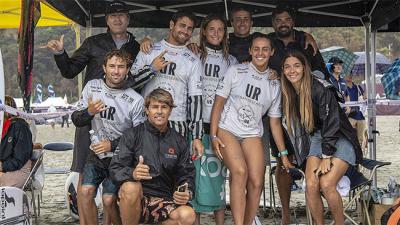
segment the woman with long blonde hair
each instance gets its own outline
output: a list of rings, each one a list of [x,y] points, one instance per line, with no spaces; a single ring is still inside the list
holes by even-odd
[[[343,111],[339,106],[334,88],[331,84],[313,77],[311,73],[309,64],[303,54],[297,51],[292,51],[287,53],[283,59],[283,75],[281,79],[282,93],[283,100],[282,104],[285,121],[289,134],[297,127],[302,126],[311,136],[311,144],[309,149],[301,149],[305,151],[309,150],[306,165],[306,195],[313,219],[317,225],[324,225],[323,208],[321,196],[321,190],[325,198],[332,213],[335,224],[344,224],[343,204],[340,196],[336,189],[337,184],[345,173],[349,165],[355,165],[362,160],[362,152],[352,127]]]

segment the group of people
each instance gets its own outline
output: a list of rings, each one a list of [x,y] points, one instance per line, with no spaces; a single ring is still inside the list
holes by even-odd
[[[73,78],[86,67],[84,87],[78,110],[73,113],[71,118],[76,127],[74,157],[72,170],[80,173],[78,192],[78,205],[81,224],[98,224],[97,209],[93,198],[100,184],[103,184],[104,224],[126,224],[151,223],[174,224],[200,224],[199,214],[203,212],[214,212],[216,224],[224,224],[226,168],[229,170],[230,204],[235,225],[251,224],[256,216],[262,189],[264,185],[265,157],[270,154],[269,143],[271,139],[272,155],[279,159],[276,174],[278,189],[282,204],[282,224],[290,224],[289,206],[291,179],[289,169],[296,166],[305,170],[307,185],[306,195],[315,224],[324,224],[323,208],[321,194],[326,198],[336,224],[344,224],[344,219],[341,199],[335,188],[349,166],[353,166],[360,162],[362,154],[353,129],[344,111],[339,105],[340,96],[330,81],[322,58],[311,35],[294,29],[295,15],[290,9],[278,8],[273,12],[272,23],[275,32],[268,34],[250,33],[252,22],[251,13],[243,8],[231,11],[230,22],[234,29],[232,35],[227,32],[228,22],[220,15],[209,15],[203,19],[200,28],[199,44],[188,44],[196,25],[196,17],[188,12],[176,12],[169,22],[169,32],[167,38],[155,43],[148,39],[139,44],[127,30],[130,18],[125,2],[113,1],[108,4],[106,11],[107,32],[87,38],[71,57],[64,49],[63,36],[58,40],[50,40],[44,47],[52,51],[62,75],[67,78]],[[89,130],[94,130],[100,141],[90,137]],[[322,72],[323,76],[317,76],[316,70]],[[212,170],[210,161],[216,162]]]

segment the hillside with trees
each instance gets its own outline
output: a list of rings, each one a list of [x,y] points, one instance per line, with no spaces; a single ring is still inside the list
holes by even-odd
[[[71,55],[75,48],[75,31],[70,27],[48,27],[46,28],[37,28],[35,32],[34,60],[33,73],[33,92],[37,83],[41,83],[43,87],[43,98],[47,99],[47,87],[49,84],[53,85],[57,96],[62,96],[67,95],[70,102],[77,100],[78,93],[77,86],[77,78],[71,80],[62,78],[52,55],[47,49],[40,49],[39,46],[44,44],[51,39],[58,39],[62,34],[66,35],[64,39],[66,51]],[[317,41],[321,49],[333,46],[342,46],[352,51],[364,51],[364,33],[363,28],[298,28],[312,34]],[[16,97],[22,96],[17,81],[17,61],[18,47],[17,40],[18,34],[16,29],[0,29],[0,46],[3,56],[5,70],[6,94]],[[400,33],[378,33],[376,43],[377,51],[385,55],[393,60],[400,57]],[[168,31],[167,29],[154,29],[146,28],[136,29],[129,29],[135,35],[137,40],[140,40],[147,35],[157,41],[165,37]],[[254,28],[253,31],[272,32],[272,28]],[[85,28],[81,28],[81,40],[85,39]],[[93,29],[92,34],[103,32],[105,29]],[[198,33],[197,29],[193,39],[195,43],[198,39]]]

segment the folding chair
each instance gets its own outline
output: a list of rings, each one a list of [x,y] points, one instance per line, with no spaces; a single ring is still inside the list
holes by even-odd
[[[278,215],[277,214],[274,186],[274,179],[273,177],[276,171],[276,166],[272,166],[269,172],[269,183],[270,201],[270,207],[273,211],[274,216]],[[297,168],[292,168],[288,170],[290,174],[291,174],[293,182],[293,184],[297,186],[296,181],[301,181],[302,184],[305,178],[305,175],[303,171]],[[307,222],[308,224],[312,224],[311,215],[310,211],[308,207],[306,198],[305,197],[306,210]],[[266,208],[265,189],[264,190],[264,194],[263,192],[264,198],[264,209]],[[266,211],[264,211],[264,217],[266,217]]]
[[[73,149],[73,144],[69,142],[52,142],[50,143],[46,143],[43,147],[44,150],[51,151],[61,152],[62,151],[68,151]],[[48,174],[68,174],[70,171],[70,169],[68,168],[45,168],[45,173]]]
[[[33,206],[35,219],[35,223],[37,223],[37,217],[40,216],[40,198],[43,187],[43,185],[42,185],[44,181],[39,174],[40,173],[44,171],[40,171],[43,169],[43,159],[44,151],[40,149],[39,149],[32,151],[32,158],[31,156],[32,165],[30,173],[22,188],[22,190],[26,192],[30,192],[31,196],[31,202]],[[38,191],[37,195],[34,191]],[[37,197],[37,204],[36,201],[36,195]]]
[[[364,158],[360,165],[365,168],[369,170],[369,174],[368,178],[355,167],[351,165],[346,172],[345,176],[349,177],[350,181],[350,186],[349,201],[344,207],[344,215],[352,224],[356,225],[360,224],[358,223],[366,220],[368,225],[371,225],[370,217],[369,212],[369,208],[370,200],[372,196],[372,191],[373,177],[377,169],[383,166],[390,165],[392,162],[385,162],[374,160]],[[355,211],[353,206],[358,203],[362,208],[363,215],[360,222],[355,221],[353,217],[349,214]],[[333,224],[334,222],[330,223]]]

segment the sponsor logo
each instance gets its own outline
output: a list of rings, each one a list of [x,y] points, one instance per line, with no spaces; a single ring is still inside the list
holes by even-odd
[[[169,149],[168,147],[167,153],[163,154],[165,155],[165,158],[170,159],[177,159],[176,150],[174,148],[170,147]]]

